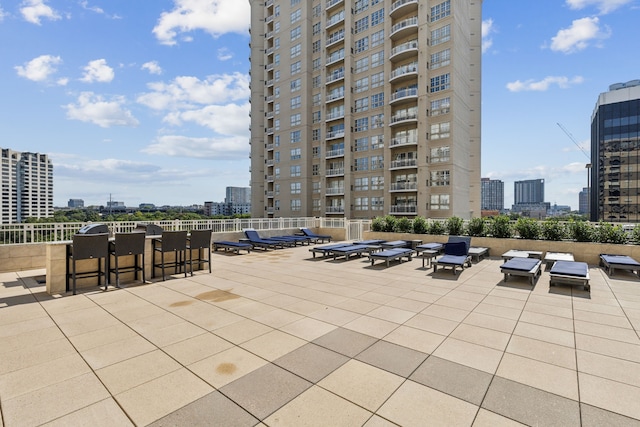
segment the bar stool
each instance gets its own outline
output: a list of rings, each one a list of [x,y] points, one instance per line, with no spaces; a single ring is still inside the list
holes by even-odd
[[[187,271],[186,267],[187,231],[163,231],[161,237],[152,239],[153,253],[153,268],[152,277],[155,277],[155,271],[156,267],[162,269],[162,279],[166,281],[165,271],[165,267],[174,267],[176,275],[181,267],[184,271],[185,277],[187,277]],[[174,252],[174,259],[171,261],[165,261],[165,253]],[[156,262],[156,254],[160,255],[160,262]]]
[[[109,242],[109,252],[110,256],[109,263],[111,267],[108,275],[115,274],[116,280],[116,287],[120,287],[120,273],[134,273],[134,279],[138,280],[139,272],[141,272],[142,279],[142,283],[145,283],[145,232],[133,232],[131,233],[116,233],[114,241]],[[134,264],[129,266],[123,266],[119,265],[119,258],[125,256],[134,256]]]
[[[68,248],[67,272],[69,269],[69,261],[71,261],[71,274],[73,295],[76,295],[76,280],[79,278],[98,277],[98,286],[100,286],[100,278],[104,277],[106,291],[109,280],[107,272],[109,267],[108,252],[108,233],[102,233],[100,234],[75,234],[72,239],[72,243]],[[76,266],[77,261],[82,260],[87,260],[95,258],[98,262],[97,270],[78,272]],[[102,260],[104,257],[105,268],[102,270]],[[67,279],[70,277],[68,273]]]
[[[211,240],[212,230],[192,230],[189,234],[187,241],[188,258],[188,262],[190,269],[191,276],[193,276],[193,264],[197,264],[200,270],[202,264],[208,264],[209,269],[209,273],[211,273]],[[193,251],[197,249],[197,258],[193,258]],[[203,257],[206,251],[207,257]]]

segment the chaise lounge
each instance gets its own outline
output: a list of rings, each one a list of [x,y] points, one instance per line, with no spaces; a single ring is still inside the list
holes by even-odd
[[[414,251],[412,249],[404,248],[393,248],[389,249],[386,249],[379,252],[371,253],[369,254],[369,258],[372,266],[376,260],[383,260],[386,262],[386,266],[389,267],[391,261],[395,260],[399,260],[401,263],[403,258],[407,258],[407,260],[411,262]]]
[[[444,246],[444,255],[433,262],[434,274],[437,270],[438,266],[445,267],[451,267],[454,275],[456,274],[456,268],[459,267],[464,271],[465,266],[472,267],[471,258],[469,252],[471,237],[461,236],[450,236],[448,241]]]
[[[354,245],[350,243],[336,243],[334,244],[314,247],[309,249],[315,259],[316,253],[322,254],[323,257],[327,257],[331,254],[333,250],[343,247],[350,247]]]
[[[557,284],[562,283],[573,285],[577,284],[583,286],[585,291],[590,291],[589,278],[589,273],[588,264],[583,262],[567,261],[556,261],[551,268],[550,273],[550,286],[553,286]]]
[[[616,269],[630,271],[634,273],[640,277],[640,263],[628,256],[622,255],[600,254],[600,266],[604,267],[610,277],[613,275]]]
[[[254,247],[249,243],[238,242],[228,241],[213,241],[213,250],[216,251],[222,248],[226,252],[233,252],[239,254],[240,250],[246,250],[249,254]]]
[[[333,256],[333,261],[340,257],[345,257],[346,260],[349,260],[352,255],[356,255],[360,258],[364,252],[372,252],[372,246],[368,245],[355,244],[351,244],[335,248],[329,252],[328,256]]]
[[[314,243],[318,243],[318,242],[322,243],[327,242],[331,242],[332,237],[329,235],[321,235],[317,234],[308,228],[304,227],[300,229],[304,236],[305,236],[311,239]]]
[[[515,257],[510,259],[500,266],[501,271],[504,275],[504,281],[507,282],[509,276],[523,276],[528,278],[532,286],[534,286],[538,277],[541,275],[541,267],[542,261],[534,258],[529,258]]]
[[[257,247],[265,249],[274,249],[288,247],[295,245],[295,243],[287,242],[280,241],[271,239],[262,239],[254,229],[248,229],[243,231],[247,240],[254,248]]]

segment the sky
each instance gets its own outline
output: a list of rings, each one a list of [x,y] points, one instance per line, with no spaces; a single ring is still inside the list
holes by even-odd
[[[49,154],[54,167],[54,206],[66,206],[69,199],[82,198],[86,205],[104,205],[111,199],[133,207],[143,203],[184,206],[224,200],[226,186],[250,187],[249,156],[249,34],[250,10],[248,0],[0,0],[0,148]],[[482,113],[482,176],[505,181],[505,206],[513,204],[513,181],[544,178],[546,202],[577,208],[579,191],[586,186],[591,116],[599,94],[608,90],[611,84],[640,78],[640,56],[636,45],[640,35],[640,0],[483,0]]]

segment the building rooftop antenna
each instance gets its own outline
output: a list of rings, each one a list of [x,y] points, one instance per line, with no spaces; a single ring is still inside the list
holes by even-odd
[[[573,136],[561,123],[556,123],[571,140],[583,153],[590,161],[591,159],[588,153],[580,146],[580,145]]]

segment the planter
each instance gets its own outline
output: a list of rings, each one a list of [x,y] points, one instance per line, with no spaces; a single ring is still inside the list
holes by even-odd
[[[472,237],[471,244],[474,246],[489,247],[491,257],[498,257],[509,250],[515,249],[548,252],[566,252],[573,253],[575,260],[587,263],[591,265],[599,265],[599,254],[612,254],[627,255],[640,261],[640,246],[627,244],[606,244],[589,242],[533,240],[514,238]],[[425,243],[429,242],[446,243],[449,235],[438,235],[403,233],[374,232],[369,231],[364,233],[363,238],[367,240],[372,239],[381,239],[390,241],[397,240],[421,240]]]

